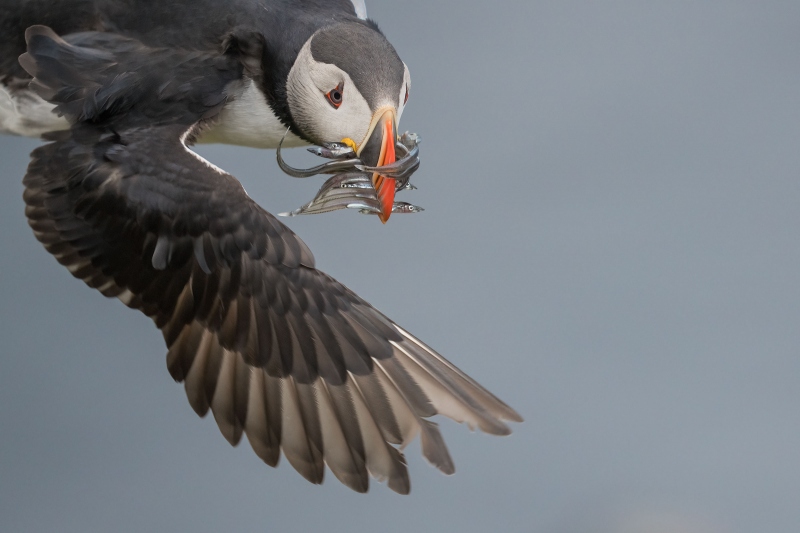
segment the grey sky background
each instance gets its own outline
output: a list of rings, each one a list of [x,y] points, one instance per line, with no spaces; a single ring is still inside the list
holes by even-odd
[[[319,265],[514,406],[526,419],[509,438],[495,438],[441,421],[458,473],[446,478],[423,461],[417,441],[408,448],[413,493],[403,498],[374,482],[368,495],[354,494],[331,477],[320,487],[308,484],[284,461],[277,470],[262,465],[246,443],[231,449],[211,419],[198,419],[166,370],[163,341],[149,320],[75,281],[34,239],[23,217],[21,181],[34,140],[0,136],[0,337],[0,531],[282,531],[677,533],[797,532],[800,527],[800,188],[800,2],[548,2],[403,1],[373,2],[367,6],[412,71],[411,98],[400,127],[422,134],[422,167],[412,181],[420,188],[399,198],[427,208],[419,215],[394,216],[386,226],[353,212],[295,218],[286,222],[310,245]],[[296,180],[281,174],[270,151],[206,145],[198,151],[242,180],[249,193],[273,213],[292,209],[310,200],[323,180]],[[289,160],[306,161],[300,149]]]

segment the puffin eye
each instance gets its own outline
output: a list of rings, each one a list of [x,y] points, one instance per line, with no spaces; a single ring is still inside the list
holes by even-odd
[[[409,97],[409,93],[408,86],[407,84],[406,87],[404,101],[404,106],[407,102]]]
[[[338,109],[343,101],[343,83],[339,83],[335,88],[329,91],[326,95],[329,102],[334,108]]]

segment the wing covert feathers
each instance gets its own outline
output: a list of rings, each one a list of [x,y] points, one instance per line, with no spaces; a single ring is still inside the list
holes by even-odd
[[[49,135],[50,143],[36,149],[23,182],[27,218],[35,236],[56,259],[84,283],[150,316],[161,330],[168,348],[167,367],[174,380],[183,382],[190,405],[200,417],[211,411],[224,437],[234,446],[245,436],[256,454],[268,465],[277,466],[281,453],[306,480],[322,483],[326,465],[340,482],[359,492],[367,492],[371,475],[402,495],[411,489],[403,450],[419,433],[424,457],[445,474],[454,473],[454,465],[437,426],[430,418],[439,414],[494,435],[509,434],[505,421],[521,421],[521,416],[457,368],[328,275],[316,269],[309,249],[294,233],[250,199],[236,179],[189,152],[182,140],[200,122],[214,116],[226,96],[225,85],[241,74],[241,68],[223,58],[188,52],[146,49],[141,43],[107,34],[83,34],[70,42],[41,27],[29,31],[29,50],[22,63],[36,78],[34,85],[73,121],[72,130]],[[174,69],[141,69],[148,54]],[[155,117],[141,111],[142,101],[154,106]],[[149,78],[170,71],[174,77],[166,80]]]

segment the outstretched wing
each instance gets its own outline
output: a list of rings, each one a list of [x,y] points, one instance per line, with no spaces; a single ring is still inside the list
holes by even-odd
[[[438,413],[493,434],[508,434],[504,420],[521,420],[518,414],[454,366],[332,278],[314,268],[314,258],[299,237],[250,199],[237,180],[185,148],[185,138],[215,114],[226,99],[226,87],[241,77],[241,66],[235,58],[145,48],[138,42],[107,34],[84,34],[67,43],[42,26],[28,30],[28,52],[19,60],[35,78],[33,86],[73,121],[71,130],[50,135],[51,142],[35,150],[24,181],[26,214],[37,239],[77,278],[153,318],[168,345],[167,364],[173,379],[183,382],[191,405],[201,417],[211,410],[224,436],[235,446],[245,433],[254,450],[268,465],[277,465],[281,450],[292,465],[311,482],[322,483],[325,463],[339,480],[356,491],[367,491],[369,473],[399,493],[409,492],[408,474],[401,450],[419,432],[424,456],[446,474],[455,470],[436,424],[427,419]]]

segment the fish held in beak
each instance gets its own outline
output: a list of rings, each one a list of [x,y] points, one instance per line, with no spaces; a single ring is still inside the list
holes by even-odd
[[[371,125],[371,130],[368,135],[368,139],[362,146],[358,154],[360,158],[368,167],[380,167],[394,163],[396,159],[395,144],[397,140],[395,113],[393,109],[388,109],[384,111],[376,113]],[[372,182],[378,198],[380,206],[379,219],[385,224],[391,215],[394,202],[396,187],[396,179],[372,172]]]
[[[327,142],[307,150],[331,161],[307,169],[291,167],[281,156],[282,140],[279,144],[276,155],[280,168],[289,175],[299,179],[324,174],[336,174],[326,181],[312,200],[299,208],[289,212],[279,213],[280,217],[324,213],[341,209],[354,209],[364,214],[378,215],[385,224],[391,213],[418,213],[424,209],[407,203],[394,201],[394,192],[417,189],[408,180],[419,167],[419,135],[407,132],[397,138],[393,112],[387,118],[385,109],[375,114],[360,151],[355,142],[348,138],[338,142]],[[358,157],[357,150],[365,158],[369,157],[373,164],[367,164]],[[388,145],[388,140],[396,137],[396,143]],[[370,140],[372,145],[367,149]]]

